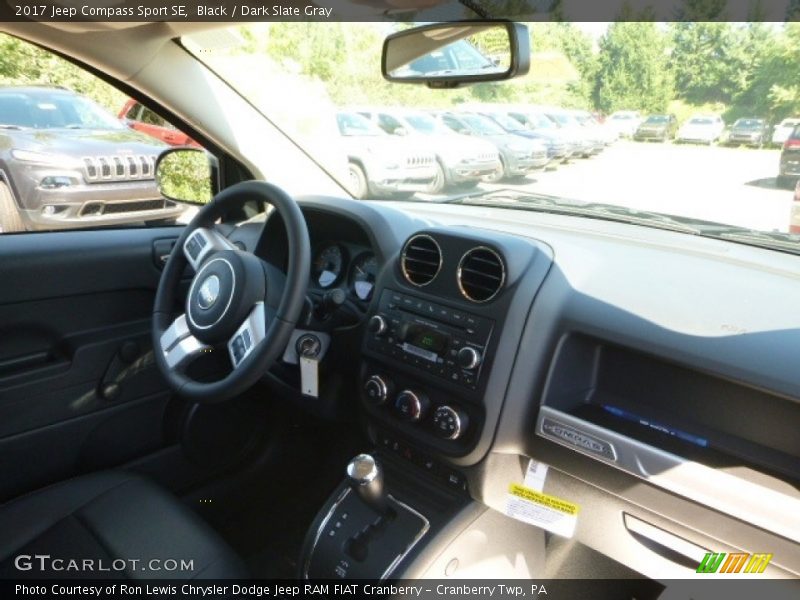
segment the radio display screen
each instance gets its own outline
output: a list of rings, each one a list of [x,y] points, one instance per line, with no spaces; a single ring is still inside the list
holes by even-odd
[[[441,355],[446,351],[449,340],[449,336],[440,332],[420,326],[410,326],[405,337],[405,341],[410,344],[435,353]]]

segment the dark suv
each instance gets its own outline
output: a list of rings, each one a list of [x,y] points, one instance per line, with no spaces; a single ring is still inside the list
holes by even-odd
[[[183,205],[164,199],[157,189],[154,178],[155,157],[167,146],[149,137],[128,129],[117,119],[92,101],[66,89],[43,87],[0,87],[0,231],[48,230],[147,222],[172,222],[185,210]]]
[[[792,132],[784,143],[780,158],[779,167],[779,172],[776,181],[777,187],[788,188],[793,188],[800,178],[800,126],[796,126]]]

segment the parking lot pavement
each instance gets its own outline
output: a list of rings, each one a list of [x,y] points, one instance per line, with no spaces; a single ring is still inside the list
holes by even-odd
[[[781,150],[717,147],[634,142],[623,139],[591,159],[576,159],[551,171],[535,174],[520,182],[493,184],[481,183],[479,187],[486,190],[508,188],[559,196],[591,202],[603,202],[633,208],[683,216],[768,231],[788,231],[792,192],[774,187]]]

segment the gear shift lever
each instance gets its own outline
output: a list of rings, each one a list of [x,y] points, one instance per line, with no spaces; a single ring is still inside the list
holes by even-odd
[[[347,467],[348,483],[365,504],[380,514],[384,514],[387,509],[386,497],[383,478],[383,470],[374,457],[368,454],[359,454],[351,460]]]

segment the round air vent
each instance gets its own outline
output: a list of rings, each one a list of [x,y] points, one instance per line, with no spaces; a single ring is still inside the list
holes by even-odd
[[[429,284],[436,276],[441,268],[442,260],[440,246],[430,235],[420,234],[411,237],[406,243],[401,254],[401,269],[406,280],[413,285],[420,287]]]
[[[488,247],[480,246],[470,250],[462,256],[457,273],[457,279],[460,291],[464,297],[471,301],[479,303],[486,302],[494,298],[504,285],[505,279],[505,266],[503,260],[499,254]]]

